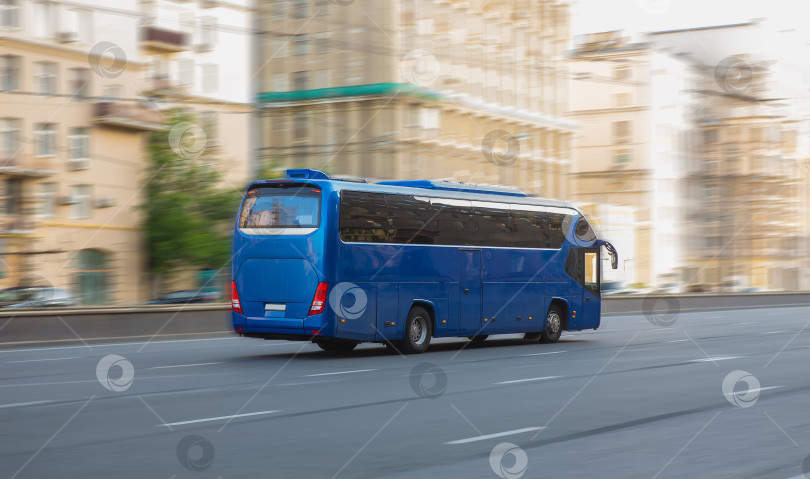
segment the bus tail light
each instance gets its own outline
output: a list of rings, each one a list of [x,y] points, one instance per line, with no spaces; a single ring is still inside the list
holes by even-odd
[[[320,282],[318,285],[310,307],[309,314],[307,315],[313,315],[318,314],[323,312],[327,298],[328,283],[324,282]]]
[[[232,281],[231,301],[232,305],[232,311],[239,313],[243,313],[235,281]]]

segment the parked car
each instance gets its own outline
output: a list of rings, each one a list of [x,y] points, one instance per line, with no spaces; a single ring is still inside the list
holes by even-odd
[[[216,301],[218,297],[216,293],[191,290],[180,290],[167,293],[157,298],[147,302],[147,304],[177,304],[198,303],[211,302]]]
[[[75,306],[78,302],[76,296],[69,290],[47,286],[19,286],[0,290],[0,308],[29,308],[58,307]]]

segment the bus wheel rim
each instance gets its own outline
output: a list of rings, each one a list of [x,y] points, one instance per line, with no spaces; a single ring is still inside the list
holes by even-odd
[[[424,319],[420,317],[416,317],[412,323],[410,332],[412,341],[416,344],[420,344],[424,341],[425,333],[426,329],[424,323]]]
[[[555,334],[560,328],[560,320],[559,315],[555,312],[551,312],[548,316],[548,320],[550,331]]]

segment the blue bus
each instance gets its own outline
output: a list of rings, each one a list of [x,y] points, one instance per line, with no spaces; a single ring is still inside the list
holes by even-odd
[[[284,179],[251,182],[246,191],[235,224],[232,275],[232,319],[235,332],[245,337],[312,341],[325,351],[348,352],[361,342],[381,342],[404,353],[424,353],[433,337],[466,337],[473,341],[484,341],[489,335],[523,333],[527,339],[556,343],[563,330],[597,329],[600,324],[600,246],[605,246],[616,269],[616,250],[606,241],[598,239],[583,214],[567,202],[531,197],[514,188],[425,180],[382,181],[377,183],[328,177],[318,170],[290,169]]]

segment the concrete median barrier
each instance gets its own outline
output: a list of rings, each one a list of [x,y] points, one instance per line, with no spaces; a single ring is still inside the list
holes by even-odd
[[[105,341],[133,341],[140,340],[231,335],[230,304],[215,304],[178,306],[138,306],[71,308],[56,310],[14,310],[0,311],[0,348],[23,347],[39,344],[78,344]],[[674,308],[681,312],[770,307],[810,306],[810,292],[794,293],[711,294],[677,295],[636,295],[605,297],[602,307],[603,316],[616,316],[630,314],[649,314],[651,309],[666,308],[669,312]]]

